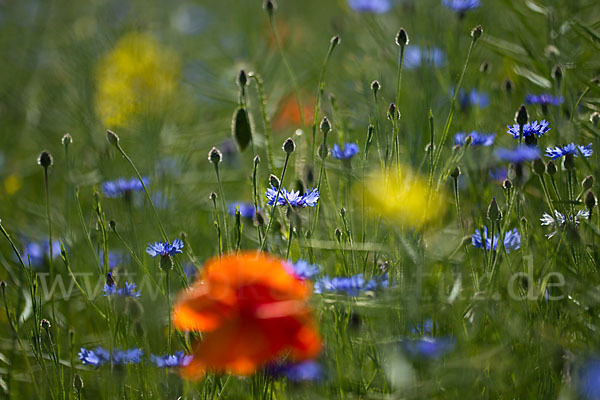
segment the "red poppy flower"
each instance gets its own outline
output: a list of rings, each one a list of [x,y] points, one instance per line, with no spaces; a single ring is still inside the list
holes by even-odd
[[[244,375],[250,375],[268,362],[287,352],[295,361],[317,357],[321,349],[321,341],[307,303],[312,291],[310,284],[292,275],[283,261],[265,254],[245,253],[225,256],[208,261],[197,282],[178,299],[173,311],[174,323],[178,329],[204,332],[203,338],[194,345],[193,359],[183,371],[184,375],[191,378],[200,378],[207,370]]]

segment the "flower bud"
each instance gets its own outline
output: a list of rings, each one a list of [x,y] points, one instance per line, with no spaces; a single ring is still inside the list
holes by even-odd
[[[493,197],[487,211],[487,217],[492,221],[497,221],[501,220],[502,216],[502,214],[495,199],[495,197]]]
[[[343,217],[346,215],[346,210],[343,206],[340,210],[340,216]]]
[[[409,42],[409,38],[404,28],[401,28],[396,36],[395,40],[397,45],[402,47],[406,46]]]
[[[7,286],[7,285],[6,281],[2,280],[0,282],[0,287],[1,289],[5,289]]]
[[[322,159],[320,160],[325,160],[325,159],[328,155],[329,149],[328,151],[328,146],[324,143],[322,143],[319,147],[318,151],[319,157]]]
[[[553,68],[551,74],[552,78],[559,84],[562,79],[563,75],[563,71],[561,66],[558,64],[556,64]]]
[[[61,142],[64,145],[62,146],[67,146],[71,144],[72,142],[72,138],[70,134],[68,133],[67,133],[62,137]]]
[[[253,160],[255,168],[257,166],[258,166],[261,160],[259,155],[256,155]]]
[[[519,125],[523,126],[527,123],[529,118],[527,110],[525,106],[526,105],[521,105],[517,112],[515,116],[515,122]]]
[[[159,268],[163,271],[167,272],[173,269],[173,260],[171,256],[169,255],[165,255],[167,256],[161,256],[159,262]]]
[[[78,392],[79,392],[83,389],[84,385],[82,378],[77,374],[74,375],[73,385],[74,389]]]
[[[106,134],[108,142],[112,145],[117,146],[119,145],[119,138],[117,134],[110,130],[107,130]]]
[[[327,117],[324,117],[321,122],[320,125],[320,130],[324,135],[331,131],[331,125]]]
[[[551,160],[547,162],[546,168],[546,172],[549,174],[547,175],[553,176],[556,174],[557,170],[556,164]]]
[[[330,43],[332,47],[333,48],[338,45],[341,41],[340,36],[338,35],[336,35],[331,38]]]
[[[380,90],[381,86],[378,80],[374,80],[371,84],[371,89],[373,92],[375,97],[376,97],[379,90]]]
[[[41,166],[46,169],[53,165],[53,158],[51,154],[47,151],[42,151],[39,156],[38,159],[37,163]]]
[[[214,202],[215,200],[216,202],[217,194],[215,192],[211,192],[209,195],[209,199]]]
[[[108,286],[112,286],[116,283],[115,282],[113,278],[112,273],[108,273],[106,279],[106,283]]]
[[[503,183],[503,188],[508,191],[509,190],[512,188],[512,183],[509,179],[505,179]]]
[[[342,231],[338,228],[336,228],[334,232],[335,232],[336,239],[341,243],[342,235]]]
[[[214,147],[209,151],[208,156],[208,160],[212,163],[216,165],[222,161],[222,154],[220,150],[215,147]]]
[[[41,328],[48,330],[51,326],[50,322],[46,319],[42,319],[40,323]]]
[[[511,93],[513,88],[513,84],[511,80],[507,78],[503,83],[503,88],[507,93]]]
[[[267,13],[271,16],[277,7],[275,0],[265,0],[264,3],[263,7]]]
[[[454,168],[450,175],[453,179],[456,179],[461,175],[461,171],[459,167],[458,166]]]
[[[388,110],[388,118],[393,121],[398,119],[398,112],[395,104],[393,103],[391,103]]]
[[[586,191],[592,188],[594,184],[594,178],[592,175],[588,175],[583,179],[582,184],[583,191]]]
[[[479,67],[480,72],[485,74],[486,73],[489,71],[490,67],[489,61],[485,60],[480,64],[480,69]]]
[[[282,147],[284,151],[288,154],[289,154],[293,153],[295,149],[295,145],[294,141],[290,138],[289,138],[285,140]]]
[[[532,168],[535,174],[540,176],[543,175],[546,171],[546,166],[542,159],[538,158],[536,158],[532,163]]]
[[[470,135],[469,135],[465,137],[464,146],[467,147],[471,145],[473,140],[472,136]]]
[[[272,174],[271,174],[269,178],[270,184],[273,188],[278,189],[280,185],[280,181],[279,178]]]
[[[600,114],[599,112],[595,112],[590,115],[590,122],[597,128],[600,122]]]
[[[587,209],[591,211],[597,204],[597,199],[595,195],[592,191],[588,191],[585,197],[585,199],[584,201],[587,208]]]
[[[483,33],[483,29],[481,25],[477,25],[476,27],[472,29],[471,34],[472,39],[473,37],[473,41],[475,41],[479,39],[482,35]]]
[[[565,155],[563,162],[563,167],[568,170],[571,170],[575,168],[575,164],[574,155],[569,153]]]
[[[244,88],[246,86],[247,82],[247,75],[245,71],[245,70],[241,69],[239,73],[237,79],[237,84],[242,88]]]

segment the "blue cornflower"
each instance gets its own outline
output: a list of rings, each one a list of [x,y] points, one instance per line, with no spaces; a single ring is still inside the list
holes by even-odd
[[[550,130],[549,123],[545,120],[539,121],[541,122],[535,121],[526,123],[523,127],[523,137],[534,136],[541,137]],[[520,135],[520,127],[517,123],[512,126],[507,126],[508,128],[507,132],[515,139],[519,139]]]
[[[489,175],[493,180],[502,182],[507,179],[507,172],[506,168],[505,168],[499,167],[501,168],[493,168],[489,170]]]
[[[566,216],[555,209],[554,211],[555,218],[545,212],[540,220],[542,226],[550,226],[554,228],[554,231],[545,236],[549,239],[558,233],[558,229],[560,229],[565,226],[565,224],[569,223],[576,227],[580,224],[580,220],[585,218],[586,220],[589,216],[589,211],[584,209],[580,209],[574,216],[570,215]]]
[[[132,178],[128,180],[124,178],[120,178],[113,181],[107,181],[102,183],[102,189],[106,197],[112,198],[123,197],[126,195],[136,191],[143,191],[143,186],[141,182],[140,182],[138,178]],[[150,181],[147,177],[143,177],[142,179],[147,187]]]
[[[29,258],[29,262],[32,267],[40,267],[44,264],[45,260],[50,258],[50,246],[48,241],[39,242],[25,241],[24,248],[24,253],[22,256],[24,262],[27,263]],[[61,254],[60,241],[52,241],[52,254],[53,258],[57,258]]]
[[[228,213],[231,215],[235,215],[236,209],[239,208],[241,217],[244,218],[249,219],[253,219],[255,215],[255,209],[253,204],[249,203],[230,203],[228,206]]]
[[[443,66],[445,63],[445,55],[444,51],[437,47],[427,48],[422,48],[418,46],[410,46],[405,49],[403,66],[407,69],[414,69],[424,65],[439,67]]]
[[[346,159],[350,159],[359,152],[359,148],[358,144],[353,143],[345,143],[342,148],[336,144],[334,144],[331,153],[333,158],[345,160]]]
[[[483,146],[487,147],[491,146],[494,142],[495,134],[485,134],[479,133],[475,131],[470,132],[472,133],[467,134],[462,132],[455,134],[454,139],[454,144],[457,145],[462,146],[465,144],[465,140],[467,136],[471,136],[472,139],[471,146]]]
[[[323,370],[320,364],[313,360],[308,360],[303,362],[293,363],[287,363],[279,365],[271,365],[267,366],[266,370],[269,375],[276,377],[284,376],[293,382],[319,381],[323,375]]]
[[[171,368],[184,367],[188,365],[192,361],[193,355],[187,355],[182,351],[178,351],[172,355],[166,354],[168,355],[161,356],[151,355],[151,360],[157,367],[162,368]]]
[[[332,278],[325,276],[316,281],[314,285],[314,292],[318,294],[322,294],[326,292],[342,292],[352,296],[358,296],[361,292],[374,291],[380,288],[387,287],[390,285],[386,274],[379,279],[372,279],[368,281],[364,279],[363,274],[358,274],[350,277],[336,277]]]
[[[136,287],[135,283],[125,282],[125,287],[121,288],[117,288],[115,282],[111,273],[107,274],[106,282],[103,289],[104,293],[104,296],[111,296],[113,295],[125,297],[133,297],[137,298],[140,297],[140,293],[136,291]]]
[[[442,4],[448,8],[458,13],[463,13],[469,10],[477,8],[480,6],[480,0],[442,0]]]
[[[183,266],[183,270],[188,280],[189,281],[193,280],[196,277],[198,273],[198,269],[194,264],[190,263],[185,263]]]
[[[277,205],[283,206],[288,204],[294,207],[307,207],[305,206],[315,207],[319,199],[319,191],[315,188],[309,191],[307,190],[305,194],[301,195],[299,191],[295,191],[293,190],[289,192],[283,186],[277,198],[277,189],[271,187],[266,190],[265,196],[268,200],[267,205],[272,206],[275,202],[276,197],[277,199]]]
[[[513,163],[517,164],[536,159],[540,156],[539,149],[535,147],[525,146],[520,146],[513,149],[507,149],[501,148],[496,150],[495,154],[499,159]]]
[[[538,95],[528,94],[525,99],[526,104],[538,104],[544,106],[552,105],[557,106],[564,102],[564,97],[562,96],[559,97],[548,94],[542,94]]]
[[[592,400],[600,400],[600,358],[596,357],[589,358],[582,366],[579,370],[577,380],[577,390],[583,399]]]
[[[143,350],[136,348],[125,350],[121,350],[117,349],[113,351],[112,357],[114,365],[136,364],[141,362],[141,358],[143,355]]]
[[[482,109],[487,107],[490,101],[488,96],[485,92],[480,92],[476,89],[471,90],[468,94],[461,89],[458,97],[458,101],[462,109],[466,109],[473,106],[477,106]]]
[[[88,350],[82,347],[77,355],[84,365],[91,365],[95,367],[98,367],[110,361],[110,355],[109,351],[98,346],[95,350]]]
[[[488,232],[487,227],[484,226],[483,238],[479,229],[478,228],[472,236],[472,243],[474,247],[490,250],[493,246],[493,250],[496,251],[497,249],[499,233],[494,236],[493,244],[492,246],[492,239],[488,236]],[[519,250],[521,243],[521,238],[519,233],[515,227],[514,229],[507,232],[504,237],[504,247],[509,254],[511,250]]]
[[[555,159],[560,158],[567,155],[567,154],[571,154],[577,157],[581,154],[585,157],[590,157],[593,153],[592,147],[592,143],[586,146],[580,145],[576,145],[573,143],[560,147],[558,146],[554,148],[550,147],[546,148],[546,156]]]
[[[146,251],[149,254],[153,257],[162,256],[172,256],[178,253],[182,253],[182,249],[184,245],[181,239],[175,239],[171,245],[168,241],[164,242],[156,242],[153,244],[148,244]]]
[[[405,352],[412,357],[432,359],[439,358],[452,351],[456,346],[456,340],[452,337],[445,337],[435,338],[427,336],[415,339],[406,339],[401,341],[401,345]]]
[[[290,262],[288,264],[291,268],[291,273],[297,277],[301,279],[310,279],[319,274],[321,270],[320,266],[315,264],[311,264],[304,260],[299,260],[294,263]]]
[[[385,13],[389,11],[392,7],[391,0],[348,0],[348,4],[354,11],[361,12],[367,12],[379,14]]]

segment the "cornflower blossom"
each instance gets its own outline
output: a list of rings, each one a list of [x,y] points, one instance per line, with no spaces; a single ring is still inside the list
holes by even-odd
[[[492,249],[492,247],[495,252],[497,249],[499,237],[499,233],[495,234],[492,245],[492,239],[493,238],[489,237],[487,227],[484,226],[483,235],[478,228],[472,236],[472,243],[476,248],[480,248],[488,250],[488,251]],[[514,229],[506,232],[503,241],[506,252],[509,253],[513,250],[519,250],[521,243],[521,238],[519,233],[515,227]]]
[[[574,216],[566,216],[558,211],[559,210],[554,210],[554,217],[547,213],[544,213],[540,220],[542,226],[549,226],[554,228],[555,230],[551,233],[544,235],[549,239],[556,235],[559,229],[563,227],[568,223],[573,224],[576,228],[580,223],[581,219],[589,217],[589,210],[582,209],[577,212]]]
[[[293,190],[288,192],[285,187],[281,187],[278,197],[277,194],[278,190],[272,186],[266,190],[265,195],[268,201],[267,205],[271,206],[275,204],[275,200],[277,197],[277,205],[284,206],[288,204],[293,207],[299,207],[303,208],[308,206],[312,208],[316,206],[320,196],[319,191],[315,188],[311,190],[307,190],[304,195],[301,195],[299,191],[295,191]]]
[[[113,181],[107,181],[102,183],[102,190],[106,197],[110,198],[114,198],[125,197],[129,195],[134,192],[143,191],[143,186],[138,178],[124,179],[126,178],[120,178]],[[149,178],[144,177],[142,178],[144,185],[148,186],[150,182]]]
[[[592,147],[592,143],[586,146],[580,145],[576,145],[573,143],[564,146],[548,147],[545,155],[554,159],[562,158],[568,154],[572,154],[577,158],[580,154],[587,158],[591,156],[593,153]]]

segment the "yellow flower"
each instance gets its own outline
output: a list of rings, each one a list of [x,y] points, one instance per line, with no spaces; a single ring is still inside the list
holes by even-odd
[[[131,33],[121,38],[113,49],[99,61],[96,71],[96,77],[97,91],[95,99],[95,106],[97,115],[106,127],[116,127],[125,125],[138,115],[146,115],[163,110],[178,84],[180,65],[179,57],[174,51],[161,47],[150,35],[139,33]]]
[[[4,183],[5,192],[10,196],[14,195],[21,187],[22,185],[21,179],[16,175],[13,174],[8,176],[5,178]]]
[[[382,215],[399,224],[414,227],[420,227],[430,222],[439,221],[444,214],[446,205],[444,193],[434,191],[430,192],[427,180],[414,172],[408,166],[401,166],[398,170],[397,166],[390,166],[388,173],[375,173],[365,180],[365,197],[368,205]]]

